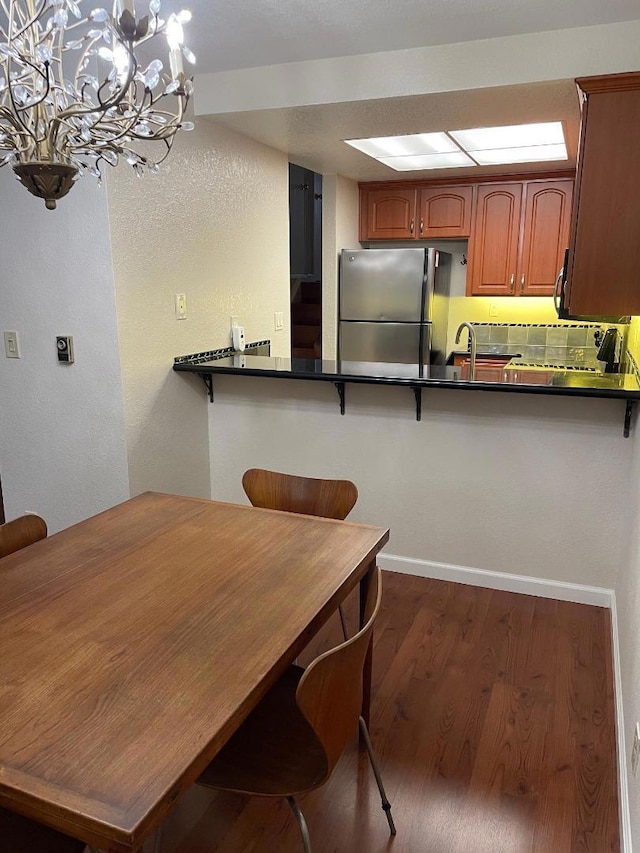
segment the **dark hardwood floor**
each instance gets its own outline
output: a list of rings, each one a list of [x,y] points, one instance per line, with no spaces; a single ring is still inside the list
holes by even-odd
[[[299,800],[309,824],[314,853],[525,853],[605,853],[619,850],[616,755],[609,613],[604,609],[385,572],[383,605],[376,628],[371,736],[377,751],[399,834],[391,841],[365,753],[359,752],[355,738],[326,787]],[[193,788],[165,823],[162,850],[170,853],[302,853],[299,831],[284,801],[250,799]],[[306,660],[341,639],[337,615],[305,653]],[[348,603],[355,624],[354,601]]]

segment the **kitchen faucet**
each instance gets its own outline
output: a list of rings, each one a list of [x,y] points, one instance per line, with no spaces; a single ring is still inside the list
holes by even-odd
[[[457,345],[460,341],[460,337],[461,333],[464,328],[468,329],[470,349],[470,375],[469,377],[472,381],[475,377],[475,371],[476,353],[477,345],[475,329],[471,323],[465,321],[460,324],[457,331],[455,341]]]

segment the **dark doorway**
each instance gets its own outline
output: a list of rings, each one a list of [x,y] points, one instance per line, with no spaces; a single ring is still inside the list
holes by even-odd
[[[320,358],[322,347],[322,175],[291,163],[289,167],[290,280],[291,312],[291,336],[292,358]]]

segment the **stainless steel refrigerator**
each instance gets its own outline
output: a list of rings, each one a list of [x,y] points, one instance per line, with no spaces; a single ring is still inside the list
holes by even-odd
[[[341,253],[339,288],[339,329],[338,356],[341,361],[402,363],[407,364],[444,364],[446,357],[447,326],[451,263],[451,255],[429,248],[399,248],[395,249],[343,249]]]

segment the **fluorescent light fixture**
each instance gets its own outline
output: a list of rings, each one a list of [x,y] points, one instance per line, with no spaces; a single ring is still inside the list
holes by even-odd
[[[485,151],[489,149],[507,149],[517,147],[529,147],[543,145],[564,144],[564,137],[561,122],[546,122],[510,126],[477,128],[473,129],[449,131],[450,136],[466,151]]]
[[[471,166],[475,165],[474,161],[462,151],[455,152],[409,156],[379,157],[378,160],[382,163],[389,166],[397,171],[410,171]]]
[[[492,149],[480,151],[476,150],[468,152],[479,165],[492,165],[516,163],[551,161],[567,160],[568,156],[565,144],[558,144],[526,146],[511,148]]]
[[[567,160],[568,156],[561,121],[460,130],[363,139],[344,140],[346,143],[397,171],[407,171],[495,165],[517,163]]]
[[[459,151],[458,146],[443,132],[417,134],[364,139],[344,140],[347,144],[374,158],[435,154]]]

